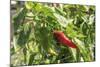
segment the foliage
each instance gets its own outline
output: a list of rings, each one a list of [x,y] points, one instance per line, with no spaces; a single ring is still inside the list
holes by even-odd
[[[25,2],[24,6],[21,6],[23,7],[17,9],[17,11],[16,15],[13,15],[12,22],[13,20],[12,24],[14,28],[14,33],[12,39],[13,37],[12,44],[13,44],[11,48],[11,65],[15,66],[18,65],[31,65],[48,64],[52,64],[65,63],[84,62],[94,61],[95,59],[95,6],[82,5],[64,4],[55,4],[43,3],[29,2]],[[77,45],[79,49],[75,49],[68,47],[63,46],[59,43],[57,43],[53,36],[52,31],[54,30],[57,29],[63,31],[65,34],[67,36]]]

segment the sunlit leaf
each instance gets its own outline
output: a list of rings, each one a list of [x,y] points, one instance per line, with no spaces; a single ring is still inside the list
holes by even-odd
[[[30,10],[30,8],[31,10],[33,6],[34,6],[32,2],[25,2],[25,7]]]
[[[59,14],[55,13],[54,12],[54,16],[58,19],[57,20],[61,26],[66,27],[68,24],[69,23],[73,21],[72,19],[67,19],[63,16]]]
[[[96,16],[92,15],[89,17],[89,24],[88,22],[89,25],[93,24],[95,17]]]

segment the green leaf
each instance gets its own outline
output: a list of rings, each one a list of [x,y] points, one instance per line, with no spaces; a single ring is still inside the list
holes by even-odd
[[[25,7],[30,10],[30,8],[31,10],[34,5],[33,2],[32,2],[28,1],[30,2],[25,2]]]
[[[29,41],[29,37],[31,32],[32,25],[28,23],[27,23],[23,25],[23,29],[19,34],[18,40],[17,41],[17,45],[21,46],[19,47],[25,46],[28,41]]]
[[[94,15],[90,15],[89,20],[89,24],[88,22],[89,25],[93,24],[95,17]]]
[[[77,44],[79,50],[84,61],[86,62],[87,61],[91,61],[91,58],[89,57],[91,57],[88,53],[86,48],[85,47],[84,42],[83,42],[80,40],[76,38],[74,38],[74,39]]]
[[[21,21],[22,23],[25,17],[27,12],[26,8],[21,8],[23,9],[19,9],[21,10],[15,15],[13,19],[14,23],[14,31],[17,31],[18,29],[22,24]]]
[[[66,14],[67,13],[62,10],[58,8],[55,8],[55,12],[61,15],[65,16]]]
[[[29,58],[28,61],[28,65],[29,65],[33,64],[34,58],[36,54],[28,54]]]
[[[67,23],[70,23],[74,20],[70,19],[67,19],[63,16],[59,14],[55,13],[54,14],[54,15],[61,26],[65,27],[69,24]]]

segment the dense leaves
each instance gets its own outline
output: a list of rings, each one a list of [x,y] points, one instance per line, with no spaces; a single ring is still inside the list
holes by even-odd
[[[14,30],[13,28],[13,33],[14,33],[12,37],[13,40],[11,41],[12,45],[11,50],[11,64],[12,66],[21,65],[30,65],[49,64],[64,63],[83,62],[94,61],[95,59],[95,6],[82,5],[64,4],[43,3],[30,2],[23,2],[24,4],[23,6],[17,7],[16,14],[14,15],[12,15],[12,23]],[[67,46],[67,47],[59,44],[63,44],[58,42],[57,42],[54,37],[53,34],[53,30],[56,30],[54,29],[58,30],[63,31],[66,37],[67,36],[78,48],[79,49],[74,49]],[[12,10],[13,12],[13,9]]]

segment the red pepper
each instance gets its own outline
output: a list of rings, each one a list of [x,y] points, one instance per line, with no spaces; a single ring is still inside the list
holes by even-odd
[[[61,31],[54,30],[53,32],[54,36],[57,40],[59,42],[65,45],[66,46],[73,48],[77,48],[77,47],[69,38],[65,36],[65,34]]]

